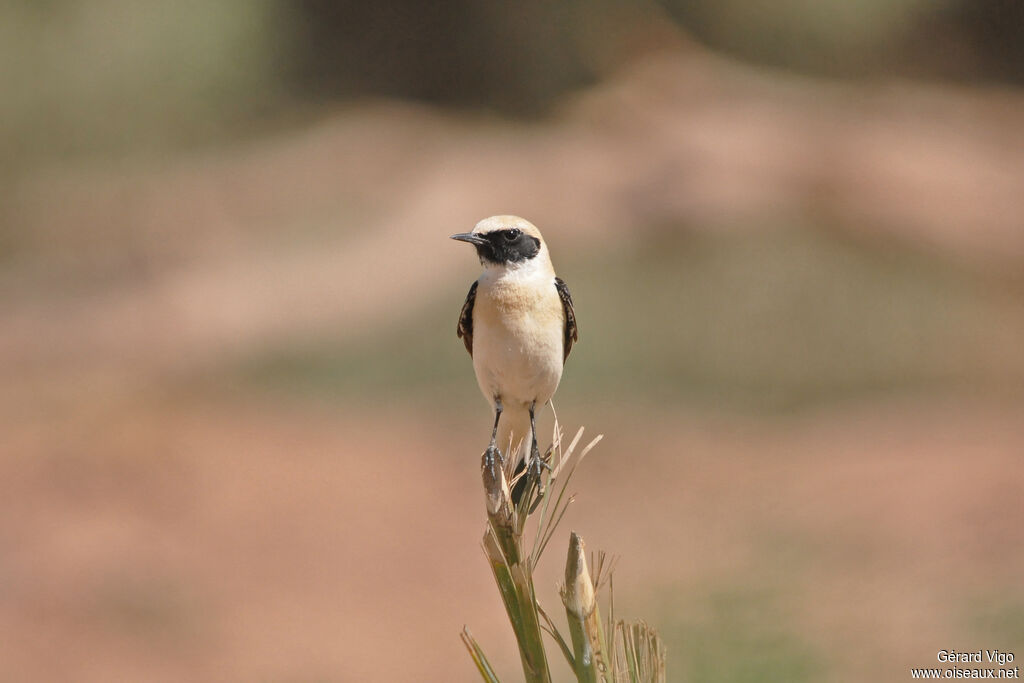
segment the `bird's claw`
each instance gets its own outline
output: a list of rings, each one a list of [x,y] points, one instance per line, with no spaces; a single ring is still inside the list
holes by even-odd
[[[490,444],[483,454],[481,464],[482,468],[494,469],[496,465],[503,468],[505,461],[504,457],[500,450],[494,444]]]
[[[530,512],[532,513],[539,503],[544,497],[546,493],[546,488],[542,476],[544,468],[552,472],[550,464],[540,456],[539,452],[535,444],[528,467],[527,476],[536,484],[537,490],[537,495],[531,507]]]
[[[546,469],[550,472],[553,471],[550,464],[545,457],[541,457],[539,450],[535,444],[532,449],[530,463],[530,472],[532,476],[539,478],[543,470]]]
[[[542,470],[546,470],[549,472],[553,471],[551,464],[545,459],[538,456],[534,459],[534,467],[538,476],[539,476]]]

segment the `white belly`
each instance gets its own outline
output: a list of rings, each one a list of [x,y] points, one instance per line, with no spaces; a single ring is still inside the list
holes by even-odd
[[[492,404],[499,398],[506,407],[513,407],[517,404],[528,407],[532,403],[542,406],[552,397],[559,384],[563,363],[562,347],[563,327],[542,311],[524,311],[514,315],[490,315],[482,311],[480,315],[474,315],[473,364],[481,391]]]

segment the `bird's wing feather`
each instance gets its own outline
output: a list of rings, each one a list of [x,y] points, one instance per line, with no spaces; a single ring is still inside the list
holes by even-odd
[[[555,277],[555,285],[562,303],[565,318],[564,339],[564,352],[563,361],[567,359],[572,347],[573,343],[578,340],[578,332],[572,299],[568,287],[560,277]]]
[[[457,336],[462,339],[467,350],[472,358],[473,350],[473,322],[472,317],[478,283],[475,281],[470,288],[461,311],[457,327]]]

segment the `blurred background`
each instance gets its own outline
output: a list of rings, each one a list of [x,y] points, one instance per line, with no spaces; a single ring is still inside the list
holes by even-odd
[[[574,298],[581,331],[555,403],[566,430],[606,435],[573,482],[579,495],[563,526],[617,556],[616,612],[649,620],[668,642],[670,681],[903,681],[912,667],[935,666],[938,649],[1024,652],[1024,470],[1024,5],[1013,0],[736,0],[456,3],[247,0],[162,3],[5,0],[0,7],[0,681],[473,681],[476,675],[457,635],[467,623],[509,681],[520,676],[515,644],[478,544],[484,521],[477,464],[491,421],[454,325],[478,264],[469,248],[446,239],[492,213],[519,213],[540,226]],[[553,542],[539,574],[540,597],[554,614],[565,542]]]

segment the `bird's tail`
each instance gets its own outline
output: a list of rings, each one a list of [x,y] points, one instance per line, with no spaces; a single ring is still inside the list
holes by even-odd
[[[511,479],[522,473],[525,469],[531,445],[532,435],[529,412],[525,407],[508,407],[503,411],[499,424],[497,444],[505,455],[506,473]],[[519,501],[526,491],[527,477],[521,477],[511,489],[511,498],[514,505],[518,505]]]
[[[503,411],[499,423],[497,439],[497,445],[505,456],[506,465],[510,468],[514,465],[525,459],[529,452],[532,436],[528,409],[524,407],[508,406]]]

